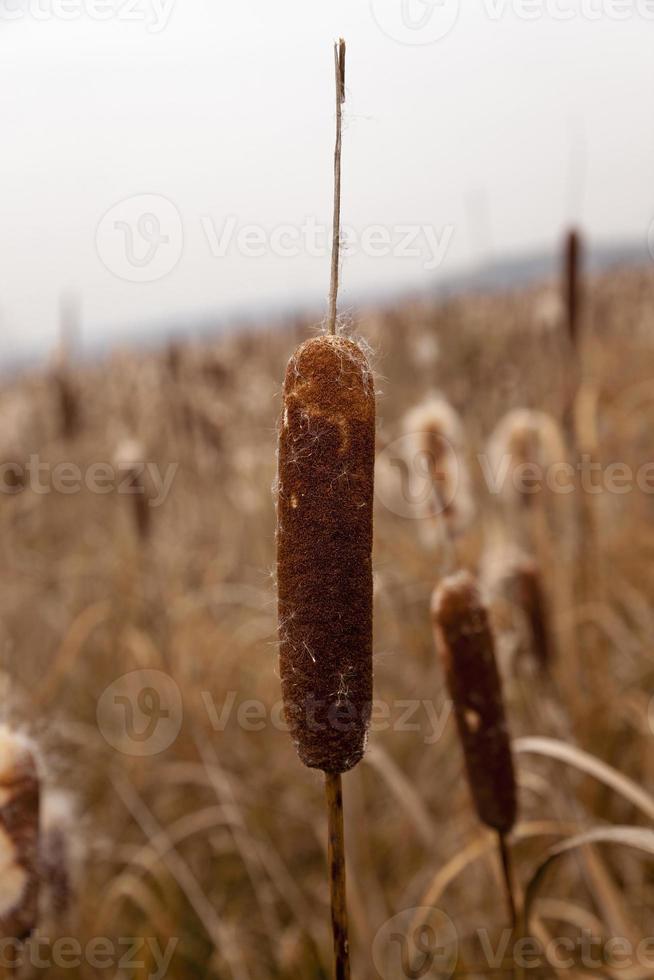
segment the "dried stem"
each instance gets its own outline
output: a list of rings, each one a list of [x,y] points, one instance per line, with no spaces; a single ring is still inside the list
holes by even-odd
[[[510,915],[511,928],[515,930],[517,926],[517,907],[513,882],[511,853],[508,846],[505,834],[498,832],[498,847],[506,893],[507,903]]]
[[[342,105],[345,100],[345,56],[346,48],[345,41],[341,38],[334,48],[336,95],[336,137],[334,155],[334,188],[332,250],[328,326],[329,333],[333,335],[336,331],[337,303],[339,272],[341,183]]]
[[[328,857],[334,957],[335,966],[334,971],[335,980],[350,980],[350,971],[346,885],[342,789],[341,777],[339,773],[325,772],[325,781],[328,823]]]

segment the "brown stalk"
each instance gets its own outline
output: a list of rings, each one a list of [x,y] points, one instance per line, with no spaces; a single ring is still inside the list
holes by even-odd
[[[330,883],[331,916],[336,980],[350,980],[350,971],[347,903],[346,896],[346,861],[345,856],[342,788],[341,773],[325,773],[325,783],[328,825],[328,863]]]
[[[336,333],[337,301],[339,274],[340,230],[341,174],[342,122],[342,105],[345,100],[345,63],[346,47],[345,42],[342,37],[334,47],[336,95],[336,135],[334,155],[334,194],[330,293],[329,298],[328,331],[332,335]]]

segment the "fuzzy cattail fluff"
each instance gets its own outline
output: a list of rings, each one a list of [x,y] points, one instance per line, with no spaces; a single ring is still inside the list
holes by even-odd
[[[340,336],[325,336],[304,342],[291,357],[286,374],[279,434],[277,563],[280,636],[280,669],[286,717],[301,760],[308,766],[335,773],[347,771],[359,761],[364,752],[372,698],[372,577],[371,556],[375,423],[374,381],[365,355],[355,343]]]
[[[39,777],[34,749],[28,740],[14,733],[7,726],[0,726],[0,938],[11,938],[21,941],[27,938],[37,924],[39,884]]]
[[[86,843],[75,799],[70,793],[57,788],[47,787],[42,795],[41,820],[41,867],[42,889],[41,916],[47,913],[51,922],[59,922],[72,908],[79,869],[84,859]]]
[[[494,638],[473,577],[468,572],[460,572],[445,579],[434,591],[431,608],[436,646],[443,663],[462,744],[469,783],[479,818],[487,825],[504,835],[510,831],[516,819],[516,791],[513,764],[502,696],[501,683],[495,659]]]
[[[566,462],[567,456],[564,437],[557,422],[545,412],[523,408],[510,410],[499,422],[487,443],[487,453],[493,487],[509,505],[520,504],[527,506],[545,491],[556,491],[558,486],[556,467]]]
[[[468,526],[474,511],[470,487],[470,480],[464,452],[464,433],[458,414],[444,397],[433,396],[409,412],[403,420],[405,459],[408,469],[407,478],[411,496],[424,517],[444,518],[451,533],[461,532]],[[415,491],[411,491],[411,483],[416,487]]]

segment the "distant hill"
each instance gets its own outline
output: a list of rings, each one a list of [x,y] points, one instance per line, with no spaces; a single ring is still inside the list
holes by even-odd
[[[96,334],[82,329],[83,360],[94,360],[116,347],[152,349],[174,338],[208,339],[217,335],[259,325],[274,326],[275,322],[288,322],[289,316],[320,318],[319,301],[298,301],[291,305],[272,304],[264,300],[249,307],[223,312],[207,311],[205,315],[181,318],[177,316],[163,321],[133,324],[118,330],[109,330],[110,323],[97,328]],[[526,255],[504,256],[438,281],[429,292],[444,299],[471,292],[482,292],[519,288],[558,277],[561,259],[555,251],[540,251]],[[645,242],[637,244],[631,242],[604,244],[590,244],[586,246],[585,267],[593,274],[618,266],[638,266],[654,262]],[[40,346],[19,348],[11,338],[0,338],[0,370],[8,374],[43,359],[43,350]],[[425,293],[424,282],[412,290],[403,287],[396,290],[386,287],[379,294],[363,293],[352,298],[353,305],[382,306],[386,303],[401,302],[403,296]]]

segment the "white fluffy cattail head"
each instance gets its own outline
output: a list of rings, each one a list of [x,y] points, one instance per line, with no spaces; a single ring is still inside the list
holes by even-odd
[[[488,441],[487,447],[488,461],[502,497],[507,503],[528,505],[534,501],[543,490],[552,485],[554,477],[553,467],[563,464],[568,460],[564,438],[557,421],[545,412],[520,407],[509,412],[500,420]]]
[[[0,938],[26,939],[37,924],[39,884],[39,812],[40,784],[35,750],[30,741],[3,725],[0,729]]]
[[[405,415],[403,422],[405,462],[409,469],[408,480],[415,488],[412,495],[423,517],[446,520],[450,533],[459,533],[468,527],[474,513],[468,468],[464,453],[465,439],[462,423],[456,411],[443,396],[433,395]]]

